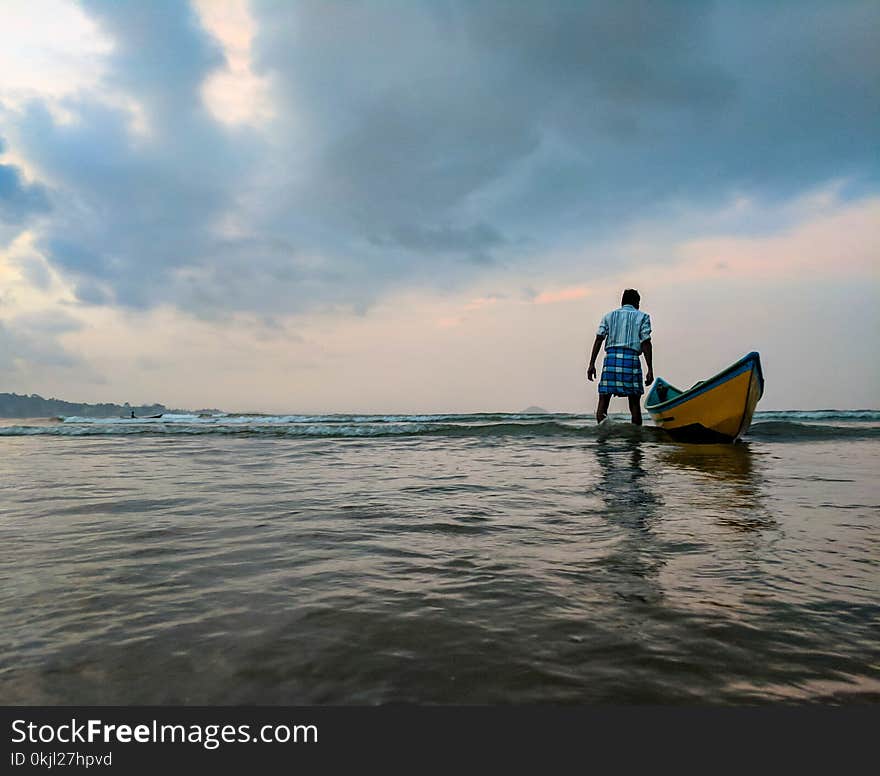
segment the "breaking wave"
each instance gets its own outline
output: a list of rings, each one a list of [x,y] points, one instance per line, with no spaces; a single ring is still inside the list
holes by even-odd
[[[539,415],[496,413],[413,415],[261,415],[255,413],[207,415],[168,414],[160,418],[101,418],[69,417],[40,422],[26,421],[0,426],[0,436],[104,437],[109,436],[194,436],[211,435],[292,438],[446,437],[475,438],[507,437],[542,438],[560,437],[577,438],[623,437],[648,441],[663,441],[668,438],[661,429],[648,425],[638,428],[627,423],[625,415],[612,416],[617,421],[597,427],[591,416],[559,413]],[[871,438],[880,438],[880,411],[853,411],[822,410],[757,413],[745,439],[773,441],[796,441]]]
[[[797,441],[837,439],[880,438],[880,426],[860,425],[841,426],[804,423],[789,421],[765,421],[752,424],[746,435],[746,439],[753,439],[773,441]]]

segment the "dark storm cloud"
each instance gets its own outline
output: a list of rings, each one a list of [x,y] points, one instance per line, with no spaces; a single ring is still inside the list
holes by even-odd
[[[276,119],[262,131],[224,128],[206,112],[199,94],[204,80],[223,64],[222,53],[187,6],[178,2],[128,3],[88,0],[83,7],[115,41],[104,86],[128,94],[142,106],[150,135],[133,135],[128,115],[93,96],[69,103],[78,121],[59,126],[44,107],[34,105],[18,119],[17,142],[52,184],[55,208],[38,242],[55,266],[73,280],[82,302],[145,307],[168,302],[209,317],[235,310],[292,311],[323,304],[362,307],[395,285],[448,283],[538,257],[559,247],[617,233],[635,219],[660,217],[672,204],[711,208],[740,193],[768,202],[784,201],[832,180],[847,179],[849,197],[876,192],[878,180],[880,49],[876,44],[880,5],[869,2],[722,3],[625,1],[532,3],[442,0],[383,2],[253,2],[255,68],[270,80]]]
[[[259,61],[274,78],[291,114],[305,117],[317,150],[310,179],[318,183],[317,201],[380,229],[436,228],[445,221],[466,229],[479,219],[505,234],[515,222],[532,235],[545,238],[555,224],[574,230],[578,223],[618,229],[622,221],[673,199],[723,200],[735,186],[753,187],[758,195],[786,196],[833,176],[856,175],[876,181],[877,82],[880,62],[869,31],[880,16],[878,6],[865,3],[718,4],[701,2],[527,3],[493,2],[274,3],[268,0],[255,4],[260,22]]]

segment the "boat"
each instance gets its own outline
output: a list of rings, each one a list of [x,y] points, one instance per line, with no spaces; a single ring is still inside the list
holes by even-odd
[[[645,408],[657,425],[678,441],[714,443],[729,443],[737,441],[748,429],[756,406],[764,391],[764,380],[759,353],[751,352],[711,378],[701,381],[684,391],[673,386],[661,378],[656,380],[645,400]]]

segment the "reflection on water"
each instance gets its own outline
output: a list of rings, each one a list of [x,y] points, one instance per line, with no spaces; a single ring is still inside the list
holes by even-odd
[[[600,478],[595,487],[595,492],[603,498],[608,514],[625,520],[642,530],[646,530],[651,518],[655,515],[658,496],[651,490],[643,463],[644,455],[640,442],[636,440],[599,440],[593,449],[599,466]]]
[[[681,444],[677,443],[664,446],[659,457],[664,464],[700,472],[712,478],[742,483],[751,483],[756,473],[753,454],[748,443],[739,444],[715,445]]]
[[[695,446],[665,444],[650,432],[618,424],[599,436],[310,440],[246,438],[5,439],[0,447],[0,578],[0,696],[8,703],[130,704],[489,703],[547,702],[741,703],[825,697],[878,700],[876,545],[880,498],[876,476],[877,444],[871,441]]]
[[[694,491],[701,499],[715,504],[720,508],[716,518],[719,523],[746,531],[761,530],[776,525],[772,515],[765,503],[765,485],[760,460],[748,443],[716,445],[679,444],[663,445],[658,458],[659,464],[691,475],[696,474],[699,480]]]
[[[658,580],[659,570],[665,564],[653,528],[661,501],[652,488],[651,476],[644,468],[644,454],[640,440],[631,438],[612,439],[600,439],[593,449],[599,466],[600,477],[593,491],[603,499],[606,520],[621,533],[621,538],[608,558],[610,566],[618,573],[616,594],[625,599],[641,601],[645,603],[659,601],[663,595]]]

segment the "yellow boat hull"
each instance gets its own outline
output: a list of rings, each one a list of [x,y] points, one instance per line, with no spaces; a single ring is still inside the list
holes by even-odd
[[[733,442],[740,438],[749,427],[757,404],[763,393],[764,382],[758,353],[751,353],[714,377],[697,384],[683,393],[660,378],[646,398],[646,409],[656,424],[675,438],[685,441],[708,442]]]

